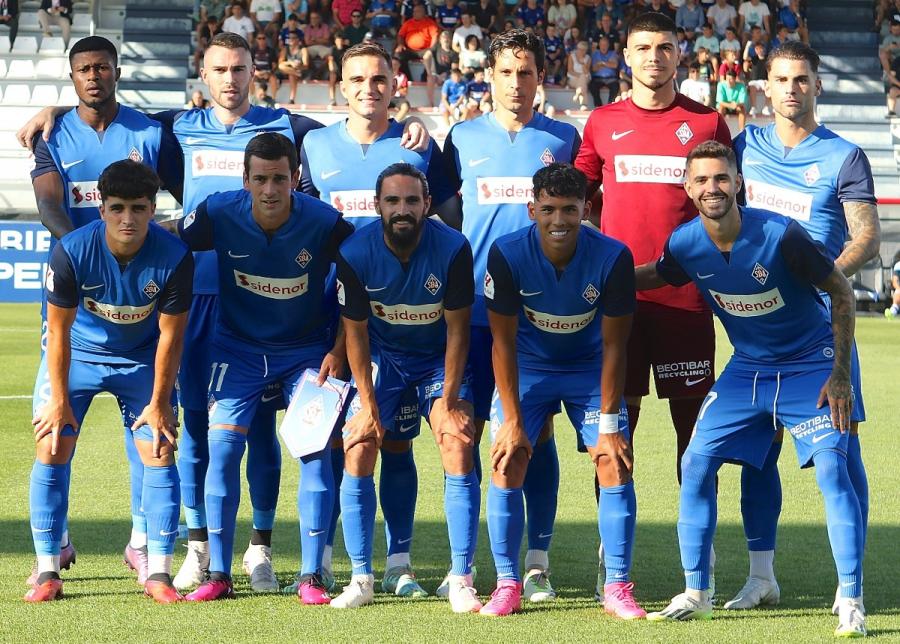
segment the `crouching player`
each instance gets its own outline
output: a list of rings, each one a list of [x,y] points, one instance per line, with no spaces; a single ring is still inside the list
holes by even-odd
[[[533,175],[534,202],[527,204],[533,225],[499,238],[490,249],[483,285],[493,340],[493,360],[496,388],[491,414],[493,472],[487,499],[487,523],[499,584],[480,614],[498,617],[520,611],[522,587],[517,563],[524,525],[523,486],[531,452],[547,416],[561,403],[596,465],[600,486],[599,531],[606,552],[605,612],[623,619],[641,619],[646,614],[632,597],[633,585],[629,580],[636,516],[636,499],[631,475],[633,460],[623,402],[626,348],[635,301],[632,255],[625,245],[581,225],[588,212],[586,177],[570,165],[552,164]]]
[[[152,169],[136,161],[122,160],[107,167],[97,180],[101,196],[100,219],[67,234],[54,249],[46,277],[48,337],[47,348],[41,364],[34,404],[36,458],[31,475],[30,496],[31,526],[38,563],[38,577],[24,600],[37,603],[63,597],[60,571],[60,542],[67,512],[71,462],[82,421],[94,396],[104,390],[116,396],[125,425],[129,427],[144,468],[141,502],[147,520],[149,565],[145,594],[164,604],[182,599],[171,584],[171,566],[177,532],[180,499],[178,474],[174,462],[177,423],[172,396],[191,299],[193,259],[185,244],[151,222],[160,181]]]
[[[682,483],[678,531],[687,588],[663,610],[647,617],[656,620],[708,619],[713,613],[708,591],[709,553],[716,525],[716,473],[724,462],[738,462],[761,468],[780,425],[794,436],[800,467],[815,466],[816,480],[824,499],[829,537],[837,569],[840,591],[838,637],[865,636],[865,617],[862,606],[863,526],[859,502],[847,471],[847,450],[853,398],[850,369],[854,321],[853,295],[848,281],[799,223],[785,216],[737,206],[734,200],[742,182],[732,150],[716,142],[705,142],[688,154],[685,188],[701,215],[673,232],[659,261],[636,268],[637,288],[647,289],[669,284],[679,287],[693,280],[725,328],[735,352],[701,407],[693,437],[682,461]],[[832,301],[830,317],[815,288],[828,292]]]
[[[416,388],[420,412],[427,417],[439,447],[445,475],[444,497],[452,561],[449,600],[454,613],[475,612],[481,608],[470,577],[475,552],[481,493],[474,467],[474,424],[468,376],[466,372],[471,307],[474,299],[473,261],[470,246],[463,235],[427,217],[431,201],[425,174],[408,163],[388,165],[375,182],[375,207],[382,221],[362,228],[341,247],[338,259],[338,296],[346,332],[347,356],[358,392],[344,430],[345,468],[341,489],[344,538],[352,566],[351,584],[330,605],[339,608],[354,608],[373,602],[372,546],[376,506],[373,470],[382,439],[401,437],[392,426],[406,389]]]

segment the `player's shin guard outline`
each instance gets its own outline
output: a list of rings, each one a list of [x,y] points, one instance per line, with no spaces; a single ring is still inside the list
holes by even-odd
[[[209,433],[210,464],[205,482],[210,554],[210,571],[224,573],[230,576],[234,545],[234,537],[237,511],[240,503],[241,490],[240,481],[240,466],[246,446],[246,436],[237,431],[213,428]]]
[[[345,544],[351,564],[353,576],[372,575],[372,550],[376,505],[374,478],[372,475],[359,477],[351,475],[345,471],[343,477],[340,493],[343,518],[342,520]]]
[[[444,504],[448,527],[451,553],[451,575],[470,575],[476,549],[480,506],[480,485],[474,468],[466,475],[452,475],[445,472]]]
[[[518,563],[519,552],[524,531],[525,514],[523,488],[500,488],[491,481],[488,488],[486,509],[489,538],[498,579],[520,580]]]
[[[782,447],[782,441],[774,441],[771,446],[761,469],[745,464],[741,468],[741,511],[745,535],[749,551],[773,551],[776,547],[777,526],[782,506],[782,487],[777,463]]]
[[[124,442],[126,455],[129,466],[132,526],[132,531],[137,533],[146,534],[148,529],[146,517],[142,505],[144,469],[144,465],[140,457],[131,428],[126,426],[124,430]]]
[[[177,467],[173,464],[168,466],[144,466],[142,504],[147,521],[148,537],[148,555],[173,555],[178,532],[178,523],[180,504],[180,491]]]
[[[851,433],[848,438],[847,467],[849,477],[858,498],[863,526],[863,545],[865,545],[867,536],[869,505],[869,488],[866,471],[861,454],[861,447],[859,435]]]
[[[333,476],[330,448],[304,457],[300,459],[300,482],[297,499],[301,549],[302,553],[301,574],[316,574],[321,572],[322,558],[327,541],[332,519],[336,491]]]
[[[606,577],[605,584],[629,582],[637,513],[634,483],[630,481],[623,485],[608,487],[600,487],[601,501],[598,508],[598,526],[603,548]]]
[[[33,540],[36,554],[40,556],[59,555],[62,536],[68,508],[69,483],[71,467],[70,463],[58,465],[45,464],[35,460],[30,477],[30,518]]]
[[[417,498],[418,478],[412,447],[408,450],[399,454],[382,449],[380,453],[381,461],[381,473],[379,489],[379,499],[384,517],[388,555],[410,552],[413,533],[415,511]]]
[[[560,470],[555,438],[551,436],[549,440],[534,446],[532,456],[529,462],[523,486],[527,520],[528,550],[549,551],[556,517],[560,476]]]
[[[704,591],[709,587],[710,551],[716,527],[717,513],[716,490],[716,475],[723,462],[721,458],[709,456],[693,452],[689,449],[684,455],[682,462],[682,480],[678,526],[678,533],[682,564],[685,573],[686,587],[693,590]]]
[[[253,512],[253,527],[258,530],[272,530],[273,528],[280,486],[281,464],[281,450],[275,429],[275,413],[265,409],[259,408],[251,423],[247,438],[247,454],[246,473]]]
[[[177,463],[181,485],[182,502],[185,508],[185,519],[189,529],[206,528],[205,493],[205,479],[209,463],[208,428],[208,416],[206,410],[182,409],[183,432],[180,437]]]

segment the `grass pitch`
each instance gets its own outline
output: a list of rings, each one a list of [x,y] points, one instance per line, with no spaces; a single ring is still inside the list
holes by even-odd
[[[251,594],[246,577],[238,569],[250,527],[249,497],[245,487],[239,520],[235,564],[237,600],[198,605],[157,606],[143,597],[120,556],[130,531],[128,479],[118,412],[111,398],[97,399],[85,422],[74,464],[69,527],[78,552],[77,564],[64,574],[66,599],[48,605],[28,606],[21,601],[33,557],[28,518],[28,484],[33,455],[30,394],[37,367],[39,318],[36,305],[0,305],[0,430],[3,442],[0,463],[0,642],[112,642],[477,641],[523,641],[792,642],[829,640],[837,621],[829,612],[836,581],[824,523],[824,509],[811,471],[799,471],[792,448],[786,448],[780,462],[784,496],[776,569],[783,593],[779,607],[745,612],[717,611],[712,622],[668,624],[619,622],[604,615],[592,600],[596,571],[597,528],[590,461],[575,451],[574,432],[565,420],[556,421],[562,473],[558,518],[551,552],[552,580],[561,597],[552,604],[526,605],[523,614],[503,619],[453,615],[443,599],[405,600],[377,594],[375,606],[353,611],[301,606],[293,597]],[[900,325],[881,319],[858,319],[857,338],[862,359],[868,417],[862,440],[872,493],[866,565],[866,603],[870,636],[900,641],[900,519],[896,492],[900,487],[896,435],[891,421],[900,415],[896,398],[896,360]],[[638,600],[649,610],[658,610],[683,587],[676,536],[678,493],[674,469],[674,440],[665,403],[647,398],[636,438],[636,480],[639,512],[633,575]],[[426,432],[415,442],[420,484],[413,560],[421,585],[433,592],[446,570],[449,556],[442,504],[442,479],[438,454]],[[720,475],[717,581],[720,603],[742,586],[748,565],[739,512],[739,469],[725,466]],[[273,546],[275,569],[284,584],[291,578],[299,562],[296,503],[297,467],[286,455]],[[493,570],[483,512],[477,560],[479,592],[489,594],[493,588]],[[334,564],[339,581],[349,579],[349,567],[338,530]],[[383,571],[384,539],[379,515],[375,558],[377,576]],[[719,368],[731,352],[720,331]],[[176,567],[185,552],[179,544]]]

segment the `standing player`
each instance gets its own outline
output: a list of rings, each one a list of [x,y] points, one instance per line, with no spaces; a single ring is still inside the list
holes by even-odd
[[[312,186],[311,192],[340,211],[344,219],[358,229],[379,219],[375,206],[375,185],[377,177],[388,165],[400,161],[408,163],[427,175],[433,212],[452,212],[458,208],[455,188],[448,183],[442,157],[436,144],[432,140],[424,151],[409,150],[402,145],[404,125],[390,119],[389,104],[396,88],[389,54],[377,43],[366,42],[350,47],[343,56],[341,90],[348,103],[348,119],[311,132],[305,137],[301,151],[301,185]],[[381,586],[384,591],[407,597],[420,597],[428,595],[415,579],[410,560],[418,481],[411,440],[420,433],[415,391],[408,391],[400,408],[411,418],[395,419],[390,436],[381,445],[380,501],[385,520],[387,542],[387,561]],[[324,562],[329,570],[334,532],[332,527]],[[342,448],[333,452],[336,462],[342,462],[344,452]],[[339,508],[335,507],[333,521],[335,525]],[[339,479],[343,464],[335,474]]]
[[[209,389],[211,403],[209,441],[210,462],[206,493],[210,542],[210,577],[186,598],[192,601],[207,601],[232,597],[231,564],[236,516],[240,499],[240,467],[250,425],[267,385],[278,382],[289,395],[307,367],[320,370],[321,379],[339,372],[344,358],[331,353],[334,337],[324,287],[339,245],[352,231],[333,209],[312,198],[292,191],[300,177],[295,143],[284,135],[267,131],[252,138],[245,151],[244,190],[214,194],[178,223],[178,233],[195,250],[215,250],[221,293],[212,350],[213,366]],[[327,532],[332,510],[334,488],[328,481],[331,463],[318,469],[326,475],[324,490],[310,499],[309,507],[303,507],[303,528],[318,535]],[[319,569],[325,540],[318,540],[319,550],[303,548],[303,578],[298,592],[304,603],[328,603],[329,599],[322,585]],[[323,464],[330,455],[321,453],[301,460]],[[264,307],[266,316],[257,315]]]
[[[128,157],[158,170],[167,189],[180,201],[183,176],[177,142],[156,123],[137,111],[119,104],[114,96],[119,73],[116,47],[107,38],[91,36],[75,42],[69,53],[72,83],[79,100],[78,106],[65,112],[46,141],[37,136],[34,141],[35,166],[31,173],[35,196],[41,221],[52,235],[51,252],[57,240],[73,230],[98,219],[100,202],[97,181],[102,171],[111,163]],[[130,466],[132,533],[124,553],[125,560],[137,573],[140,584],[147,579],[147,544],[146,521],[140,508],[143,466],[130,435],[126,433],[126,453]],[[68,529],[63,528],[61,567],[68,569],[75,559],[75,550],[68,538]],[[42,353],[46,336],[46,300],[42,300]],[[31,585],[35,579],[34,570],[27,583]]]
[[[338,290],[346,336],[347,355],[357,390],[357,399],[344,430],[345,468],[341,489],[344,536],[352,568],[351,582],[331,604],[337,608],[356,608],[373,602],[372,548],[376,503],[373,472],[380,444],[387,434],[385,427],[394,420],[406,389],[415,388],[420,411],[427,416],[439,448],[445,475],[444,499],[452,558],[448,597],[454,613],[477,612],[482,606],[472,585],[472,567],[477,539],[480,491],[474,464],[474,430],[467,360],[471,308],[474,290],[471,249],[463,234],[426,217],[431,205],[426,176],[410,164],[400,163],[388,166],[377,178],[375,202],[382,224],[366,226],[341,247],[338,259]]]
[[[731,138],[724,120],[712,110],[676,92],[673,82],[680,57],[675,24],[663,14],[647,13],[635,18],[630,25],[624,57],[633,74],[632,98],[594,110],[587,122],[576,165],[588,177],[590,194],[602,183],[602,208],[599,214],[600,231],[627,244],[637,265],[658,258],[668,235],[680,224],[696,216],[696,212],[681,186],[684,176],[684,159],[699,142],[714,139],[730,145]],[[653,372],[658,397],[669,399],[670,413],[677,437],[676,473],[680,481],[680,459],[688,443],[702,401],[713,382],[715,340],[712,317],[696,288],[689,285],[682,288],[666,287],[650,293],[638,293],[634,323],[629,341],[625,395],[632,441],[639,417],[641,398],[649,393],[649,371]],[[601,596],[601,573],[597,583],[598,600]]]
[[[693,279],[723,324],[735,353],[703,403],[694,434],[684,458],[678,533],[687,588],[662,611],[647,616],[654,620],[708,619],[713,615],[709,592],[709,553],[716,525],[716,473],[724,462],[739,462],[759,468],[764,462],[778,427],[785,426],[794,438],[800,467],[814,465],[817,484],[824,498],[829,538],[839,577],[839,623],[835,636],[865,636],[865,617],[862,605],[863,523],[859,503],[847,470],[848,441],[853,393],[850,374],[854,324],[854,299],[848,280],[799,224],[787,217],[749,208],[738,208],[734,198],[742,186],[732,149],[712,141],[699,145],[688,157],[685,188],[701,214],[697,219],[679,227],[668,239],[661,259],[636,269],[637,288],[654,288],[666,284],[685,284]],[[832,300],[830,315],[815,288],[828,292]]]
[[[752,125],[735,139],[735,149],[744,179],[746,205],[768,210],[793,218],[805,228],[845,276],[850,277],[879,252],[880,228],[871,169],[865,153],[859,148],[815,121],[816,96],[822,91],[818,73],[819,57],[813,49],[800,42],[789,41],[772,51],[767,58],[768,82],[767,95],[771,97],[775,113],[775,123],[762,128]],[[750,559],[750,571],[745,585],[724,608],[743,609],[779,602],[780,590],[775,578],[773,566],[778,517],[781,509],[781,486],[777,465],[784,431],[778,433],[762,469],[743,467],[742,472],[742,512]],[[860,451],[859,423],[865,420],[858,356],[854,345],[852,372],[855,395],[847,456],[847,469],[860,503],[865,535],[868,513],[868,483]],[[831,302],[827,294],[822,294],[827,305]]]
[[[497,239],[490,249],[484,289],[493,339],[493,362],[497,385],[491,416],[493,472],[487,499],[487,519],[499,584],[490,601],[481,611],[482,615],[501,616],[520,611],[522,586],[519,582],[518,558],[524,522],[522,486],[529,466],[528,457],[546,419],[562,403],[594,462],[600,483],[599,528],[606,551],[605,611],[621,619],[640,619],[647,615],[634,600],[629,578],[636,517],[636,502],[631,473],[633,461],[623,406],[626,346],[635,304],[633,262],[627,247],[580,224],[591,206],[586,201],[586,180],[583,174],[569,165],[554,164],[534,174],[533,201],[528,206],[533,225]]]
[[[131,160],[121,160],[106,168],[98,179],[101,218],[66,235],[54,249],[46,279],[48,336],[34,403],[34,420],[37,457],[31,475],[31,528],[38,560],[38,576],[24,600],[35,603],[62,598],[60,563],[62,533],[67,512],[71,464],[82,421],[94,396],[105,390],[117,397],[125,426],[144,466],[140,504],[147,522],[148,574],[144,592],[162,604],[182,599],[171,584],[171,565],[178,525],[179,505],[178,473],[173,460],[177,425],[172,395],[191,298],[192,258],[185,245],[152,223],[159,180],[150,167]]]
[[[573,126],[546,117],[532,109],[534,99],[544,74],[544,48],[542,39],[527,31],[512,28],[491,40],[488,63],[492,73],[492,95],[494,111],[472,120],[455,124],[443,145],[449,172],[462,197],[462,230],[473,248],[476,294],[472,316],[472,330],[469,360],[472,368],[476,436],[479,441],[485,420],[489,418],[494,379],[491,361],[491,337],[483,295],[484,277],[490,246],[497,238],[529,225],[527,205],[532,200],[532,177],[537,170],[554,162],[567,163],[574,159],[580,144],[579,135]],[[555,441],[552,435],[552,417],[548,415],[548,422],[533,451],[524,485],[527,510],[528,546],[524,592],[532,602],[555,598],[555,594],[549,581],[549,549],[555,520],[559,473]],[[476,468],[480,474],[480,460],[476,453]]]

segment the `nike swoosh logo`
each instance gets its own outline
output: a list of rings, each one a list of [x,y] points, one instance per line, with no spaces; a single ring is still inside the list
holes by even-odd
[[[103,283],[93,286],[88,286],[84,285],[82,286],[82,290],[94,290],[100,288],[105,285]]]
[[[220,534],[224,531],[223,530],[222,528],[216,529],[208,528],[208,532],[214,534]]]
[[[370,293],[377,292],[385,290],[388,286],[377,288],[371,288],[367,286],[364,286],[365,290]]]
[[[366,567],[366,563],[364,562],[362,563],[356,564],[352,564],[352,567],[355,568],[362,568]]]
[[[701,382],[706,378],[702,377],[698,379],[691,379],[689,378],[685,380],[685,386],[689,387],[697,384]]]
[[[856,582],[845,582],[841,583],[842,588],[843,587],[850,587],[854,585],[855,585]]]
[[[627,573],[617,573],[613,576],[616,578],[623,578],[627,576]]]
[[[415,428],[417,426],[414,424],[407,426],[400,426],[399,431],[400,433],[404,433],[411,430]],[[398,542],[401,543],[403,542]]]
[[[176,530],[168,532],[166,531],[160,530],[160,536],[167,537],[165,536],[170,536],[178,534],[178,530],[176,528]]]
[[[701,274],[697,273],[697,277],[702,280],[707,279],[713,276],[714,274],[715,273],[705,274]]]
[[[185,142],[188,145],[195,145],[206,141],[205,137],[186,137]]]
[[[540,534],[539,533],[538,538],[548,538],[552,536],[553,534],[553,532],[545,534]]]
[[[70,162],[63,162],[61,163],[62,167],[63,170],[67,169],[73,166],[83,162],[83,159],[79,160],[78,160]]]
[[[819,442],[829,436],[836,433],[832,431],[821,435],[814,436],[812,439],[812,443],[815,444]]]
[[[234,259],[237,259],[246,258],[250,256],[249,254],[235,254],[231,251],[229,249],[228,254],[228,256]]]
[[[613,131],[611,135],[612,141],[616,141],[634,132],[634,129],[629,129],[631,130],[624,131],[620,133]]]
[[[412,539],[412,537],[404,539],[398,539],[397,543],[400,545],[410,542]]]
[[[279,394],[269,395],[264,394],[261,398],[261,402],[265,403],[274,400],[278,398]]]
[[[40,529],[33,526],[31,528],[32,532],[43,533],[47,533],[52,531],[52,528]]]
[[[524,290],[520,290],[520,295],[524,297],[526,297],[538,295],[542,293],[542,291],[530,292],[525,292]]]
[[[471,167],[475,167],[484,163],[490,160],[492,158],[490,157],[483,157],[485,158],[469,160],[468,165],[471,169]]]
[[[310,537],[315,537],[320,535],[324,533],[325,532],[324,530],[320,530],[316,531],[310,530],[309,533],[308,533]]]
[[[321,172],[320,176],[322,180],[326,180],[333,176],[334,176],[340,173],[341,171],[340,169],[332,171],[326,172],[325,171]]]

